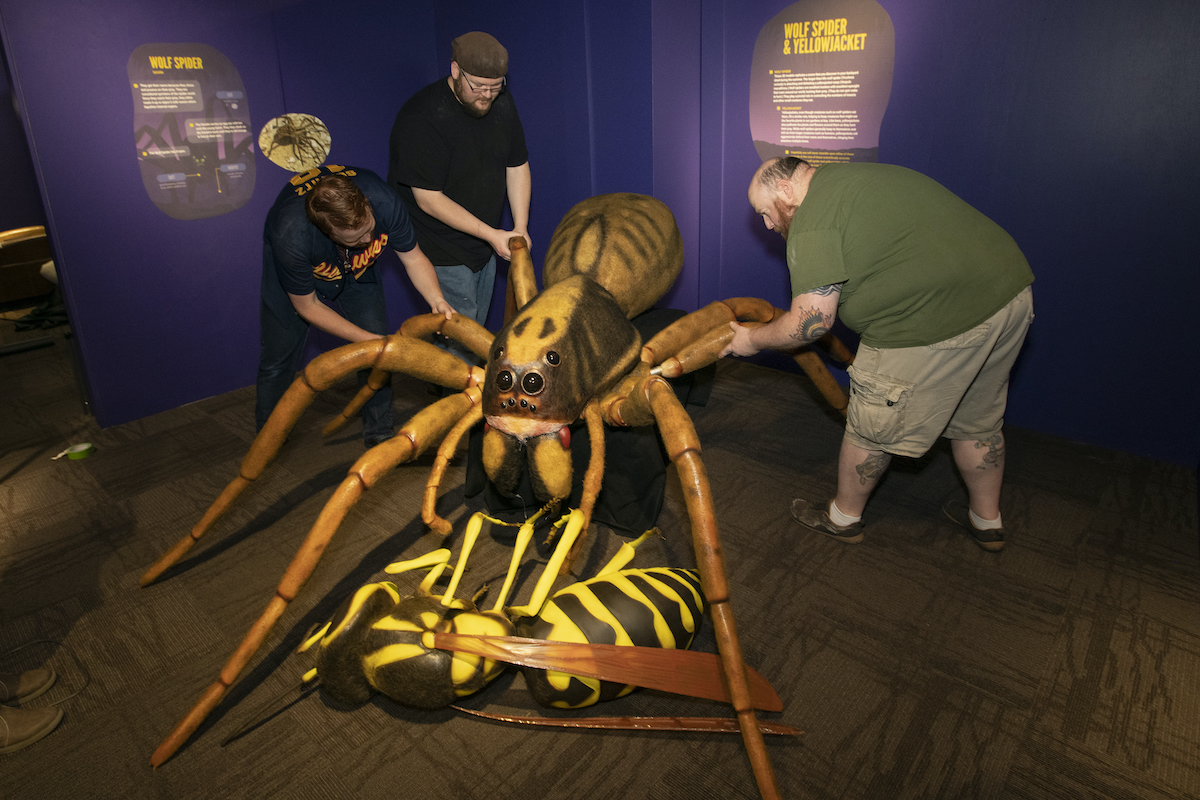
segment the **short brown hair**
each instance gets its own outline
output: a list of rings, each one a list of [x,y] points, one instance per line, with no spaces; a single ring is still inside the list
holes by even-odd
[[[327,236],[335,229],[354,229],[363,225],[367,220],[371,212],[370,203],[355,183],[348,176],[335,174],[323,177],[305,197],[305,210],[308,220]]]

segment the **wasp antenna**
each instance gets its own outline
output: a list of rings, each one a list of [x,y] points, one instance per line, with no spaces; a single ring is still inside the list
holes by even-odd
[[[315,680],[316,676],[316,669],[314,668],[305,673],[300,682],[287,688],[260,706],[259,711],[236,731],[220,743],[223,748],[255,727],[262,724],[291,705],[290,703],[270,713],[263,713],[264,709],[269,709],[295,690],[300,689],[302,693],[292,701],[300,700],[321,684]]]

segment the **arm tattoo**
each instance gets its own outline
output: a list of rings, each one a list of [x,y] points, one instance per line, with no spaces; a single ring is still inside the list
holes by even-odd
[[[830,330],[831,322],[826,315],[820,313],[814,309],[810,309],[800,317],[796,330],[791,334],[791,338],[799,344],[804,344],[818,340]]]
[[[802,311],[795,331],[789,335],[791,339],[801,345],[816,341],[829,332],[832,326],[834,319],[832,315],[823,314],[815,308],[810,307]],[[824,297],[839,295],[842,287],[842,283],[837,283],[811,289],[803,294]]]

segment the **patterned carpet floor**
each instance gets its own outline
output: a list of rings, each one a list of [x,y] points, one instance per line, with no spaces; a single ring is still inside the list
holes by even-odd
[[[985,553],[941,514],[943,500],[963,493],[944,442],[921,460],[897,459],[866,511],[865,542],[854,547],[802,531],[788,516],[792,497],[826,500],[833,490],[841,424],[803,376],[727,360],[719,364],[708,403],[690,407],[715,499],[734,612],[746,661],[769,679],[784,700],[784,711],[761,716],[805,730],[803,738],[768,738],[768,751],[785,798],[858,800],[1049,798],[1171,800],[1200,797],[1200,619],[1196,472],[1184,468],[1010,427],[1003,510],[1009,543],[1001,553]],[[357,427],[323,441],[319,430],[353,393],[352,381],[319,397],[268,470],[179,564],[147,589],[137,587],[141,572],[192,527],[237,470],[254,435],[252,387],[102,431],[81,408],[66,327],[20,334],[0,320],[0,344],[49,338],[51,344],[0,357],[0,672],[51,664],[60,676],[55,688],[29,705],[60,704],[65,720],[46,740],[0,759],[0,795],[15,799],[160,798],[751,798],[759,796],[738,735],[607,732],[525,727],[481,720],[453,710],[417,711],[378,696],[357,709],[295,686],[310,663],[293,652],[311,625],[325,621],[356,587],[385,577],[384,566],[443,545],[420,521],[420,502],[432,455],[394,469],[352,509],[314,574],[223,702],[172,760],[151,771],[149,754],[208,686],[261,611],[320,510],[363,450]],[[682,491],[670,468],[658,535],[639,549],[634,566],[695,565]],[[721,704],[644,690],[590,711],[588,715],[728,716]],[[502,578],[512,553],[513,528],[486,525],[459,594]],[[567,716],[533,704],[521,674],[511,671],[462,705],[494,712]],[[464,498],[465,459],[460,453],[442,483],[438,510],[456,525],[446,544],[458,552],[467,518],[483,501]],[[593,575],[627,536],[595,525],[576,572]],[[396,377],[396,417],[402,421],[430,401],[423,384]],[[526,600],[550,549],[539,539],[516,593]],[[91,458],[52,460],[67,444],[93,442]],[[394,577],[402,593],[415,591],[419,573]],[[694,647],[716,650],[707,620]]]

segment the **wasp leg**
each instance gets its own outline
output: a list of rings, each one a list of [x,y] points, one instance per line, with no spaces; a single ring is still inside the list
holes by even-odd
[[[351,468],[347,476],[326,505],[284,575],[267,607],[220,672],[219,678],[206,690],[197,703],[154,752],[150,763],[154,768],[166,761],[188,739],[227,692],[314,570],[320,558],[346,515],[365,491],[373,486],[396,465],[419,456],[430,443],[441,438],[457,419],[469,409],[470,401],[464,393],[446,398],[416,414],[401,430],[399,435],[368,451]]]
[[[385,567],[385,572],[389,574],[399,574],[410,571],[435,567],[447,564],[451,554],[448,548],[440,548],[424,555],[411,559],[392,563]]]
[[[471,516],[466,529],[458,560],[448,585],[441,599],[441,604],[446,607],[460,608],[464,607],[462,603],[456,604],[454,598],[466,566],[467,561],[478,539],[486,515],[482,512],[477,512]]]
[[[504,610],[510,620],[520,616],[537,616],[545,605],[557,576],[562,574],[562,567],[569,551],[584,527],[584,515],[576,508],[568,514],[566,526],[532,593],[530,600],[526,605],[510,607]]]
[[[519,529],[509,567],[503,585],[491,610],[494,613],[504,613],[504,607],[514,584],[516,575],[519,569],[521,559],[532,539],[536,522],[547,510],[543,508],[536,512],[522,524]]]
[[[652,528],[634,540],[623,542],[617,552],[603,568],[599,571],[595,577],[604,577],[620,571],[628,565],[635,555],[636,548],[651,536],[659,533],[658,528]]]

